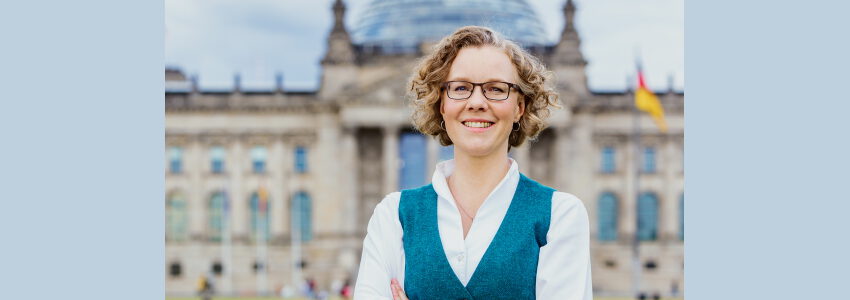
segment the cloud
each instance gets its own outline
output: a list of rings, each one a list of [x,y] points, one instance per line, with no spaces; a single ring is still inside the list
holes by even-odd
[[[234,73],[241,72],[244,86],[273,86],[274,73],[283,71],[286,85],[317,85],[320,72],[319,62],[325,51],[327,35],[332,25],[332,0],[230,0],[166,0],[166,64],[179,66],[189,73],[199,74],[202,85],[212,87],[230,87]],[[626,77],[634,72],[636,49],[640,49],[649,86],[656,89],[667,89],[667,76],[674,73],[676,88],[684,88],[684,5],[682,0],[581,0],[577,2],[576,26],[582,39],[582,49],[589,64],[587,70],[591,89],[623,89],[626,85]],[[566,0],[529,0],[530,4],[543,22],[548,39],[554,43],[559,37],[563,26],[563,6]],[[371,0],[345,0],[347,6],[346,25],[352,28],[361,12],[366,9]]]
[[[244,86],[273,86],[275,72],[283,72],[286,82],[313,82],[318,79],[320,59],[325,47],[324,37],[331,26],[330,2],[323,5],[314,1],[284,1],[258,0],[226,1],[172,0],[166,2],[166,63],[183,67],[186,72],[199,75],[201,84],[206,87],[225,88],[232,86],[233,73],[241,73]]]

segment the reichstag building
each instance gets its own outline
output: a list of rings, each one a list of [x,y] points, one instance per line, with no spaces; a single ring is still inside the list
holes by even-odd
[[[593,286],[595,295],[630,295],[636,270],[643,292],[682,296],[684,285],[684,240],[683,91],[656,91],[664,108],[669,130],[662,134],[646,114],[636,119],[632,91],[590,91],[585,70],[587,63],[580,49],[581,40],[574,26],[575,5],[569,0],[563,6],[564,27],[557,43],[546,41],[541,21],[524,0],[478,1],[411,0],[373,1],[352,29],[344,26],[345,5],[339,0],[333,5],[334,22],[323,58],[320,87],[313,91],[292,91],[283,86],[281,77],[266,90],[243,89],[237,76],[231,90],[200,90],[195,77],[188,77],[179,68],[165,68],[165,82],[166,292],[171,297],[195,293],[199,276],[211,275],[219,294],[278,294],[283,287],[295,288],[307,278],[315,281],[319,289],[332,291],[346,280],[355,281],[367,222],[376,204],[388,193],[428,183],[436,162],[452,158],[452,149],[413,130],[404,87],[416,61],[441,37],[464,25],[483,25],[497,29],[541,59],[554,74],[564,109],[552,111],[548,128],[535,141],[513,149],[509,154],[519,162],[521,172],[545,184],[580,197],[590,215]],[[633,264],[633,247],[638,244],[639,262]]]

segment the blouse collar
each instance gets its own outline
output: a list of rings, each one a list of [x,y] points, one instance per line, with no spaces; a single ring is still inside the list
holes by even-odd
[[[491,191],[479,209],[478,215],[482,209],[486,210],[489,202],[497,202],[499,207],[506,207],[510,202],[513,197],[519,181],[518,163],[513,158],[508,158],[511,162],[509,169],[497,186]],[[447,200],[451,205],[456,208],[455,202],[447,183],[447,179],[453,172],[455,168],[455,162],[453,159],[437,163],[432,179],[432,184],[434,189],[440,198]]]

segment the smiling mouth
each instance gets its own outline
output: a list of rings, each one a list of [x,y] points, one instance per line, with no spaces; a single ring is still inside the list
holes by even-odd
[[[472,122],[468,121],[466,122],[462,122],[463,125],[467,127],[476,128],[487,128],[493,125],[495,123],[491,122]]]

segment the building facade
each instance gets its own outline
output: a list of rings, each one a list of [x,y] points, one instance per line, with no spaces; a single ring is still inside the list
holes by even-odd
[[[537,18],[523,1],[469,1],[464,7],[479,5],[481,9],[464,9],[473,15],[443,16],[456,1],[375,1],[351,34],[344,24],[345,5],[339,0],[333,6],[335,24],[329,35],[327,52],[322,61],[322,82],[317,91],[288,91],[278,76],[276,86],[267,90],[243,90],[237,75],[232,89],[225,91],[199,90],[196,78],[189,78],[178,69],[166,68],[165,119],[166,289],[168,295],[194,294],[199,276],[208,275],[213,279],[218,292],[226,294],[275,294],[285,287],[296,288],[305,279],[313,279],[321,290],[333,290],[346,280],[355,281],[367,222],[376,204],[389,192],[426,184],[437,162],[452,157],[452,149],[416,132],[411,124],[405,84],[416,62],[438,38],[463,25],[480,24],[498,29],[523,26],[525,32],[504,32],[524,37],[516,40],[553,70],[563,109],[551,111],[548,128],[536,139],[510,151],[522,172],[544,184],[578,196],[586,205],[590,217],[593,284],[596,295],[625,295],[631,293],[636,266],[642,292],[682,295],[684,284],[684,148],[684,93],[671,90],[657,93],[664,107],[669,130],[662,134],[648,116],[635,114],[631,91],[592,91],[588,89],[580,40],[573,23],[576,8],[570,0],[564,6],[565,24],[559,42],[546,44]],[[483,18],[504,6],[515,7],[505,18]],[[421,6],[413,17],[402,18],[411,7]],[[639,254],[636,265],[632,260],[635,243]],[[503,6],[486,6],[501,2]]]

